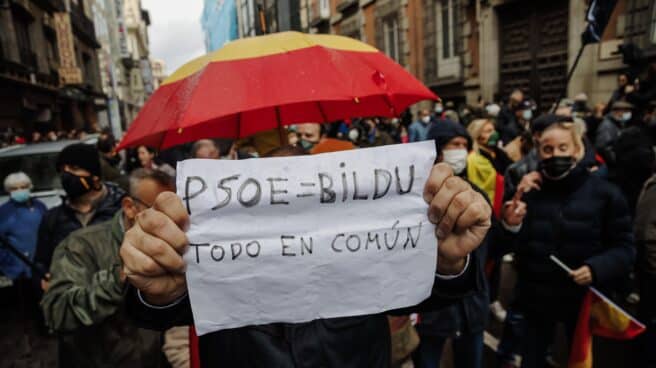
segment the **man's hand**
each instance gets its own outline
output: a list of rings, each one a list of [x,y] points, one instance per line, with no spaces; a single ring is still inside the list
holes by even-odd
[[[436,225],[436,234],[439,240],[437,267],[438,273],[447,275],[460,273],[465,265],[467,255],[477,248],[481,243],[491,225],[491,208],[482,195],[474,190],[469,183],[454,175],[451,166],[441,163],[434,166],[425,185],[423,197],[429,205],[428,217],[430,221]]]
[[[129,282],[139,290],[148,302],[157,305],[164,305],[174,301],[186,293],[185,271],[186,266],[182,256],[188,244],[184,230],[188,227],[189,218],[181,199],[172,192],[164,192],[157,196],[152,208],[142,212],[137,216],[135,225],[127,231],[120,249],[120,253],[124,266],[123,271]]]
[[[587,286],[593,283],[592,271],[589,266],[585,265],[573,271],[570,274],[576,284],[583,286]]]

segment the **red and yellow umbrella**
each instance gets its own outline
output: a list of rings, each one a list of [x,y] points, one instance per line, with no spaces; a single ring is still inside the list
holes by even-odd
[[[149,99],[129,128],[118,149],[142,145],[165,148],[203,138],[241,138],[286,125],[303,122],[328,122],[354,117],[377,116],[395,117],[410,105],[422,100],[438,97],[399,65],[371,46],[353,39],[331,35],[312,35],[293,32],[286,32],[244,39],[229,43],[221,49],[188,62],[172,74]]]

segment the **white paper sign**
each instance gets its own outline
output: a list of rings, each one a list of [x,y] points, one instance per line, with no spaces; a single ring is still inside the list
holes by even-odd
[[[177,189],[191,216],[191,225],[187,234],[191,245],[184,257],[187,263],[187,284],[198,335],[223,329],[277,322],[302,322],[316,319],[371,314],[417,304],[430,295],[435,275],[437,244],[433,226],[427,219],[427,205],[423,199],[423,189],[435,159],[434,142],[423,142],[309,156],[242,160],[238,161],[197,159],[180,162],[177,168]]]

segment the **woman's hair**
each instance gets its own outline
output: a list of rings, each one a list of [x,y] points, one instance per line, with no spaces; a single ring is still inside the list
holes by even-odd
[[[142,147],[144,147],[149,153],[157,155],[155,154],[157,154],[157,150],[151,147],[144,145],[140,146],[136,148],[138,149]]]
[[[577,162],[581,161],[585,154],[585,148],[582,137],[584,133],[580,124],[576,124],[573,122],[559,122],[553,124],[549,126],[543,131],[539,140],[538,141],[538,145],[541,137],[549,131],[554,129],[558,129],[565,130],[569,132],[574,143],[574,145],[578,152],[574,156]]]
[[[478,152],[480,148],[480,144],[477,142],[480,136],[485,125],[489,123],[494,125],[492,121],[488,119],[475,119],[468,125],[467,130],[472,139],[474,152]]]
[[[7,193],[10,189],[14,188],[22,184],[27,184],[31,190],[33,186],[30,178],[23,172],[16,172],[7,176],[4,181],[4,188]]]

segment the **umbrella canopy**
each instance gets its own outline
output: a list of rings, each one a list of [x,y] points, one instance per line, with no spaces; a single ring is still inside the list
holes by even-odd
[[[227,44],[221,49],[188,62],[172,74],[149,99],[129,128],[120,144],[119,149],[143,145],[159,148],[165,148],[203,138],[243,138],[262,131],[300,122],[329,122],[352,117],[379,116],[397,116],[410,105],[425,99],[437,99],[436,95],[399,65],[371,46],[353,39],[334,35],[311,35],[294,32],[286,32],[238,40]]]

